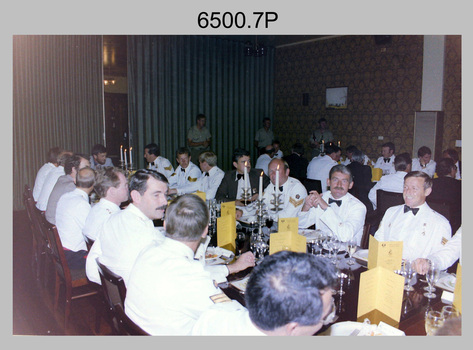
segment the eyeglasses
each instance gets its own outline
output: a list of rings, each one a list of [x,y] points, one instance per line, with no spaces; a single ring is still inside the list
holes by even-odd
[[[333,323],[336,319],[336,307],[335,303],[334,298],[332,298],[331,303],[331,307],[330,312],[320,321],[322,322],[324,326]]]

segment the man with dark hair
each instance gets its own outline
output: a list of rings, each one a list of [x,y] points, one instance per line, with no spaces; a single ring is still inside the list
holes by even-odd
[[[330,190],[320,194],[316,191],[311,191],[306,199],[299,216],[299,227],[306,228],[314,224],[317,229],[328,230],[332,231],[339,240],[345,242],[354,237],[360,246],[367,209],[362,202],[347,191],[353,187],[353,180],[351,172],[346,166],[338,164],[331,168],[327,181],[327,186],[330,186]]]
[[[265,175],[262,170],[252,169],[251,166],[250,155],[249,151],[241,148],[238,148],[234,150],[232,158],[235,170],[227,171],[218,189],[215,197],[217,200],[230,201],[237,201],[237,205],[243,205],[242,200],[242,196],[244,185],[244,168],[247,167],[248,179],[248,185],[251,190],[252,195],[251,200],[255,200],[258,196],[259,186],[259,178],[263,172],[263,186],[265,187],[270,183],[268,176]]]
[[[91,151],[91,155],[90,160],[91,168],[95,170],[104,167],[113,167],[113,163],[111,159],[112,158],[107,158],[107,151],[105,147],[101,144],[98,144],[94,145]]]
[[[263,127],[257,130],[256,135],[255,133],[254,145],[257,149],[259,151],[260,149],[272,144],[274,137],[273,131],[271,129],[271,119],[267,117],[264,117],[262,123],[263,123]]]
[[[271,144],[269,145],[268,145],[262,150],[260,155],[257,159],[256,163],[255,168],[263,170],[266,175],[268,175],[268,166],[274,155],[275,150]]]
[[[282,157],[287,163],[291,171],[291,176],[301,181],[302,181],[306,178],[307,172],[308,160],[304,156],[304,146],[300,143],[295,143],[292,147],[292,153],[287,156]]]
[[[337,165],[341,155],[341,149],[337,146],[332,144],[328,144],[325,148],[325,155],[321,156],[315,157],[309,162],[307,169],[307,178],[310,179],[321,180],[322,192],[325,192],[327,189],[327,182],[329,175],[330,170],[333,166]]]
[[[114,213],[120,211],[120,204],[128,200],[128,183],[124,172],[121,168],[109,167],[98,169],[96,176],[96,181],[94,187],[95,191],[100,198],[99,202],[93,205],[88,215],[82,232],[87,237],[95,241],[100,230],[104,222]]]
[[[280,150],[281,145],[279,140],[273,140],[272,147],[273,145],[274,153],[273,158],[279,158],[279,159],[283,158],[283,154],[284,155],[281,149]]]
[[[57,204],[61,196],[65,193],[72,191],[76,189],[76,177],[79,170],[86,167],[90,167],[90,163],[84,156],[77,154],[67,157],[65,162],[64,169],[65,175],[60,176],[57,180],[49,197],[45,213],[45,216],[49,223],[55,224],[55,220]]]
[[[418,158],[412,159],[412,171],[422,171],[429,175],[429,176],[433,178],[436,171],[436,162],[432,158],[432,153],[429,147],[423,146],[418,149],[417,155],[418,153]]]
[[[391,142],[387,142],[382,145],[382,156],[378,158],[374,166],[374,168],[378,168],[382,169],[382,176],[387,175],[395,173],[394,163],[395,157],[395,145]]]
[[[402,193],[404,186],[404,178],[407,173],[411,171],[412,161],[411,156],[407,153],[402,153],[395,157],[394,163],[395,173],[383,176],[381,178],[371,189],[369,192],[368,197],[371,202],[373,206],[373,210],[377,208],[377,190],[379,189],[390,192]]]
[[[336,310],[331,290],[335,286],[337,279],[334,266],[328,261],[314,255],[287,251],[281,251],[264,258],[262,262],[254,268],[249,278],[245,292],[245,302],[246,308],[241,307],[236,310],[228,310],[217,305],[211,307],[203,313],[193,328],[192,335],[237,335],[308,336],[316,334],[323,326],[332,323],[336,314]]]
[[[325,147],[329,143],[335,141],[332,132],[328,129],[327,124],[327,120],[324,118],[320,118],[318,121],[319,125],[318,129],[313,131],[309,140],[309,144],[312,149],[312,158],[318,156],[320,153],[320,148],[323,143]]]
[[[432,190],[432,179],[425,172],[416,171],[408,173],[404,178],[404,185],[403,196],[405,204],[388,208],[384,215],[379,227],[374,236],[379,241],[403,241],[403,259],[413,260],[419,258],[425,258],[439,250],[446,244],[451,237],[451,228],[447,219],[429,207],[425,200]]]
[[[206,203],[197,196],[189,194],[178,197],[172,201],[166,211],[164,222],[165,236],[163,240],[150,242],[138,255],[131,271],[127,285],[127,294],[125,302],[125,312],[134,322],[151,335],[186,335],[190,333],[196,320],[204,310],[216,303],[230,300],[214,282],[209,272],[205,270],[203,264],[193,258],[202,240],[206,238],[208,232],[209,214]],[[241,257],[233,264],[227,265],[229,270],[235,268],[239,270],[254,265],[254,257],[246,254],[246,258]]]
[[[211,135],[208,129],[205,127],[206,123],[206,116],[203,114],[198,114],[196,117],[196,125],[192,126],[188,131],[187,136],[187,142],[190,149],[190,155],[191,159],[194,159],[195,165],[198,165],[198,158],[199,154],[205,151],[209,151],[210,149]]]
[[[126,284],[132,267],[139,252],[152,241],[156,240],[160,242],[164,240],[164,233],[158,228],[154,227],[153,220],[163,218],[167,203],[168,182],[165,176],[153,170],[141,169],[132,174],[128,188],[131,202],[125,209],[112,214],[99,231],[88,256],[86,270],[88,278],[92,281],[100,284],[100,279],[95,258],[99,257],[100,261],[114,272],[122,277]]]
[[[461,161],[459,160],[459,156],[457,151],[453,149],[445,149],[447,150],[443,151],[443,157],[445,158],[449,158],[453,159],[454,163],[457,168],[457,173],[456,171],[455,179],[460,180],[461,178],[461,170],[462,172],[461,165]]]
[[[75,183],[76,189],[70,192],[63,194],[58,201],[55,220],[58,232],[64,251],[66,259],[70,269],[82,269],[85,267],[87,252],[87,247],[82,232],[87,216],[90,210],[89,196],[93,189],[95,178],[95,171],[89,167],[78,170]]]
[[[161,156],[160,151],[159,145],[155,143],[150,143],[145,146],[144,151],[144,157],[149,164],[147,168],[152,169],[162,174],[169,180],[170,176],[175,172],[171,163],[168,159]]]
[[[199,181],[202,176],[202,174],[198,166],[191,162],[191,153],[189,149],[185,147],[180,147],[176,152],[176,160],[179,165],[169,179],[169,194],[176,194],[180,195],[194,192],[198,189],[199,185]]]
[[[54,147],[49,149],[47,157],[48,161],[40,168],[36,176],[34,186],[32,191],[34,200],[37,201],[43,185],[45,180],[47,176],[50,171],[58,166],[58,157],[62,150],[62,149],[58,147]]]

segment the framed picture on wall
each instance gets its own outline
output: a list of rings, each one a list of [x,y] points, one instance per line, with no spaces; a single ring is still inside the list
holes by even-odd
[[[346,87],[336,87],[332,88],[326,88],[326,109],[346,109],[347,107],[347,100],[348,88]]]

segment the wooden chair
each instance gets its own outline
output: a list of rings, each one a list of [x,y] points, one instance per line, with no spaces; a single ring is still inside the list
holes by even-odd
[[[127,335],[150,335],[143,330],[130,319],[124,312],[124,303],[126,295],[126,287],[122,277],[113,272],[99,261],[99,258],[96,259],[101,282],[103,295],[114,327],[114,331],[116,334]]]
[[[72,301],[78,299],[97,295],[99,291],[99,286],[91,282],[87,279],[85,269],[70,269],[66,260],[63,247],[57,230],[56,226],[50,223],[43,217],[41,221],[41,225],[49,240],[51,249],[48,255],[53,266],[54,266],[55,278],[54,305],[54,311],[57,312],[59,305],[59,301],[61,293],[61,286],[64,286],[64,329],[66,333],[70,315]],[[97,310],[96,318],[99,314]]]
[[[309,179],[305,178],[302,182],[306,189],[308,193],[313,190],[317,191],[319,193],[323,192],[322,191],[321,181],[319,180]]]
[[[371,225],[371,229],[376,230],[380,223],[387,209],[393,206],[404,204],[403,193],[391,192],[378,189],[376,193],[377,197],[377,208],[372,212],[367,214],[366,218],[365,223],[367,222]]]
[[[363,233],[360,244],[360,248],[363,249],[368,249],[369,245],[369,241],[370,231],[371,226],[369,223],[365,223],[363,231]]]
[[[85,242],[86,244],[87,250],[89,253],[92,246],[95,241],[95,240],[92,239],[84,234],[84,236],[83,234]]]

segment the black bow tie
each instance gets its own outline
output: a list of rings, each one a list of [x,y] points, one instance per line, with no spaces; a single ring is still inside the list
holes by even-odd
[[[237,174],[237,180],[239,180],[243,178],[245,176],[242,174]]]
[[[280,192],[284,191],[283,190],[283,186],[280,186],[279,189]],[[274,186],[274,189],[276,189],[276,186]]]
[[[404,213],[407,213],[408,211],[412,211],[413,215],[416,215],[419,210],[419,208],[412,208],[406,205],[404,205]]]
[[[334,203],[335,203],[340,207],[342,203],[342,200],[337,200],[330,198],[329,199],[329,204]]]
[[[390,158],[384,158],[384,162],[387,163],[391,162],[390,161]]]
[[[182,169],[181,167],[181,171],[184,172],[187,170],[183,168]]]
[[[209,173],[207,172],[205,172],[204,176],[209,176]]]

